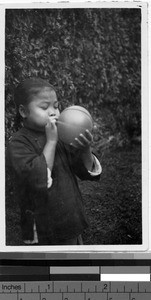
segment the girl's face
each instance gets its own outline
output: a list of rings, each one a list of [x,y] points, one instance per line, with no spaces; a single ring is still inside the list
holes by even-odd
[[[56,120],[58,118],[60,114],[58,106],[58,102],[57,97],[55,91],[52,91],[49,87],[45,87],[34,96],[33,96],[31,101],[27,106],[27,110],[26,121],[25,119],[26,125],[27,125],[31,128],[36,129],[44,129],[48,121],[48,118],[53,115],[56,116]]]

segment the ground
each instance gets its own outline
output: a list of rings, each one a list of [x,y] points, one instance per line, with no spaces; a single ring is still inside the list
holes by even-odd
[[[111,244],[115,245],[130,244],[142,244],[142,222],[141,218],[142,208],[141,185],[141,151],[139,146],[134,148],[110,150],[106,151],[101,159],[102,169],[103,169],[100,181],[89,185],[84,182],[80,184],[83,192],[84,200],[85,205],[90,224],[90,228],[84,235],[84,240],[85,244],[104,244],[108,245]]]
[[[83,195],[83,199],[86,212],[90,225],[89,229],[83,233],[84,244],[89,245],[129,245],[142,244],[142,206],[141,183],[141,148],[139,144],[132,147],[114,149],[110,148],[98,151],[98,157],[101,162],[102,168],[103,169],[100,180],[97,182],[93,182],[79,181],[80,187]],[[6,190],[6,245],[22,245],[20,226],[19,207],[15,200],[14,194],[11,186],[9,183]]]

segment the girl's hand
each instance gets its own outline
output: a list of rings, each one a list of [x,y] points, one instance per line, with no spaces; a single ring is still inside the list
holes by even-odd
[[[56,143],[57,143],[58,139],[58,133],[56,124],[57,118],[56,116],[50,116],[48,119],[48,121],[45,127],[46,136],[47,140],[47,142],[52,141]]]
[[[86,133],[84,134],[81,133],[79,136],[75,138],[74,143],[71,143],[70,146],[76,149],[80,149],[83,152],[87,152],[90,147],[93,140],[93,137],[89,130],[88,129],[84,132]]]
[[[87,170],[91,171],[92,170],[93,162],[93,156],[91,152],[91,148],[90,147],[93,140],[93,137],[89,130],[87,130],[86,129],[85,134],[81,134],[76,138],[75,139],[74,143],[72,143],[70,144],[73,149],[80,149],[81,151],[81,158],[84,164],[87,169]]]

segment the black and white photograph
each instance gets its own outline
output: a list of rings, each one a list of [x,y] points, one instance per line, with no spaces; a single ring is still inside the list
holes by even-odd
[[[18,6],[12,6],[5,9],[5,35],[4,39],[5,49],[5,93],[4,97],[5,115],[5,247],[11,249],[16,248],[33,251],[38,250],[42,246],[50,250],[56,246],[58,250],[62,249],[97,250],[142,250],[147,248],[146,236],[148,229],[146,225],[148,219],[147,178],[147,123],[147,111],[148,99],[144,92],[147,81],[147,49],[144,44],[146,33],[145,18],[147,9],[143,5],[137,4],[120,6],[116,3],[106,7],[102,5],[65,5],[52,7],[48,5]]]

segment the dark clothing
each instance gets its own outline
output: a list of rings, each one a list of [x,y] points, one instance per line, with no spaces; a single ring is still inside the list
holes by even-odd
[[[39,244],[43,245],[47,244],[51,245],[55,244],[57,240],[69,240],[78,237],[88,225],[83,207],[82,198],[78,185],[76,176],[83,180],[95,180],[99,179],[99,176],[91,176],[80,159],[78,150],[76,154],[69,151],[69,147],[59,141],[57,144],[52,175],[53,182],[51,187],[47,189],[47,166],[45,158],[42,152],[46,142],[46,137],[44,133],[39,132],[25,128],[23,128],[16,133],[15,133],[10,142],[7,152],[7,162],[10,168],[14,171],[17,184],[18,197],[20,202],[21,214],[21,225],[24,240],[33,240],[33,225],[35,221],[37,231]]]
[[[59,239],[58,242],[56,239],[55,241],[55,245],[83,245],[83,240],[81,235],[80,235],[77,237],[72,239],[62,240]],[[38,246],[42,244],[37,243],[33,243],[32,246]],[[25,245],[27,245],[26,242]]]

